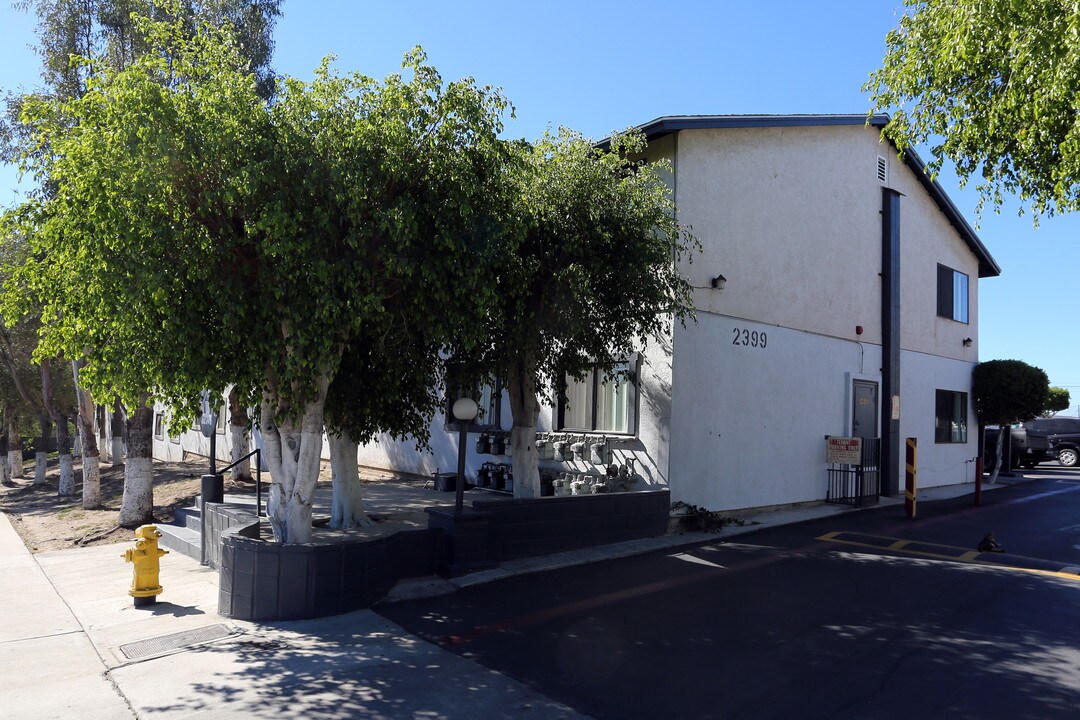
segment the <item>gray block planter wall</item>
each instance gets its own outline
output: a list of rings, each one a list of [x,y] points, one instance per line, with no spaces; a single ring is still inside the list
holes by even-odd
[[[295,620],[330,616],[368,607],[382,598],[402,578],[435,574],[436,531],[426,529],[405,531],[368,540],[323,545],[313,544],[279,544],[258,539],[256,524],[241,529],[225,531],[222,536],[222,559],[219,575],[219,615],[248,620]]]
[[[237,619],[270,621],[307,619],[338,614],[368,607],[383,598],[399,579],[436,574],[456,575],[507,560],[660,535],[667,531],[670,502],[670,491],[661,490],[586,496],[477,500],[462,520],[445,508],[429,508],[429,528],[409,530],[365,540],[354,540],[328,544],[278,544],[260,539],[257,522],[238,525],[233,517],[211,524],[220,533],[219,614]]]
[[[670,491],[666,489],[594,495],[491,500],[479,500],[472,503],[474,509],[490,514],[489,547],[494,561],[534,556],[648,537],[664,535],[667,531],[670,508]]]

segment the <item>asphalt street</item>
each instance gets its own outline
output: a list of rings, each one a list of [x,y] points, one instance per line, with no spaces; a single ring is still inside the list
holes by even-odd
[[[970,497],[919,505],[917,519],[909,520],[897,506],[840,515],[681,548],[515,578],[461,590],[452,595],[380,606],[378,612],[426,640],[515,679],[577,711],[596,718],[951,718],[1074,718],[1080,715],[1080,471],[1046,467],[1027,476],[1038,479],[985,494],[983,507],[974,508]],[[992,531],[1007,553],[978,553],[977,544]]]

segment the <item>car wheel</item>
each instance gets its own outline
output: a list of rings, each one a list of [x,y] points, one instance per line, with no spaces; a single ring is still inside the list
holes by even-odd
[[[1058,459],[1061,465],[1067,467],[1076,467],[1080,461],[1080,455],[1076,449],[1072,448],[1064,448],[1059,451]]]

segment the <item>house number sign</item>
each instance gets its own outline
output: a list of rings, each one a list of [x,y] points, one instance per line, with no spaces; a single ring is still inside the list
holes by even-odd
[[[735,327],[733,330],[733,338],[732,345],[763,349],[767,348],[767,332]]]

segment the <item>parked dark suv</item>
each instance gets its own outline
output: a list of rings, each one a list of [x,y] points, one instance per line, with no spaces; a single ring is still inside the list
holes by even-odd
[[[1056,455],[1052,453],[1048,436],[1036,433],[1029,435],[1028,430],[1023,426],[1015,426],[1010,428],[1009,458],[1011,459],[1011,468],[1035,468],[1040,462],[1055,459]],[[998,426],[988,426],[985,431],[984,453],[984,464],[987,469],[994,467],[999,430]]]
[[[1056,457],[1061,465],[1067,467],[1075,467],[1080,465],[1080,417],[1071,417],[1058,416],[1050,418],[1038,418],[1023,425],[1029,438],[1046,438],[1051,457]]]

